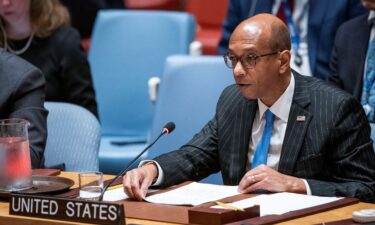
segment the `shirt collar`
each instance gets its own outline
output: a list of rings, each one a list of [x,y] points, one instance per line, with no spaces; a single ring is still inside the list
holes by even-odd
[[[287,88],[284,92],[271,107],[267,107],[259,98],[258,101],[259,119],[263,118],[263,115],[268,108],[271,112],[280,119],[284,122],[287,123],[292,102],[295,86],[295,80],[292,72],[290,82]]]
[[[374,25],[375,21],[375,10],[371,10],[368,17],[368,21],[370,25]]]

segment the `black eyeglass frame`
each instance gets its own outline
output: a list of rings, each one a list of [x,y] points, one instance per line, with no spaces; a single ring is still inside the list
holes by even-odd
[[[233,69],[238,62],[241,62],[241,65],[245,67],[247,69],[251,69],[255,67],[257,59],[263,57],[278,54],[282,52],[280,51],[277,51],[273,52],[260,55],[254,54],[247,54],[240,57],[239,58],[235,57],[236,62],[234,64],[233,61],[229,59],[229,53],[227,53],[224,55],[223,56],[225,64],[228,68]],[[245,61],[245,57],[251,58],[250,59],[250,63],[248,63]]]

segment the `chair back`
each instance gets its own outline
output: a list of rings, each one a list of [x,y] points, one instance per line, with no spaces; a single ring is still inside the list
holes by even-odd
[[[232,72],[230,69],[226,68],[222,57],[216,56],[179,56],[168,57],[165,70],[160,85],[151,135],[151,141],[159,135],[164,124],[171,120],[176,123],[176,129],[171,134],[164,137],[149,150],[147,158],[152,158],[166,152],[177,149],[190,140],[215,114],[216,105],[219,97],[223,89],[227,86],[234,83]]]
[[[202,53],[205,55],[217,55],[219,42],[222,35],[221,31],[223,22],[225,20],[228,8],[228,0],[187,0],[186,3],[186,11],[192,14],[196,18],[199,28],[197,32],[196,39],[198,41],[202,44]]]
[[[151,76],[161,76],[166,57],[172,54],[187,54],[189,44],[193,41],[195,33],[195,22],[193,17],[187,13],[179,12],[120,10],[102,10],[98,14],[94,27],[93,35],[89,53],[89,57],[96,93],[103,136],[131,136],[146,139],[151,126],[154,108],[148,97],[148,81]]]
[[[48,135],[45,153],[45,163],[46,167],[58,165],[65,163],[65,171],[74,171],[78,172],[89,171],[99,171],[98,157],[98,153],[100,141],[100,126],[98,121],[94,115],[86,109],[80,106],[68,103],[56,102],[45,102],[45,108],[48,109],[49,113],[47,120]]]
[[[186,11],[190,13],[195,16],[197,22],[200,26],[209,27],[217,27],[220,29],[225,18],[227,14],[228,6],[228,0],[188,0],[186,3]]]

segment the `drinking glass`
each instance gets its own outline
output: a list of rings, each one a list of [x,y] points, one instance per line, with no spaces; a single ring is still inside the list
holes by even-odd
[[[17,119],[8,119],[0,120],[0,190],[5,192],[24,190],[32,187],[32,178],[30,154],[28,135],[28,126],[30,125],[28,121],[23,119]]]
[[[103,188],[103,174],[100,172],[87,172],[83,173],[78,173],[79,179],[79,198],[87,200],[92,200],[96,201],[100,199],[99,198],[102,192]]]

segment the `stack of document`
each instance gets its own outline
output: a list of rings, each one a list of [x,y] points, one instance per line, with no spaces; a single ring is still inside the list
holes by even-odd
[[[239,208],[247,208],[256,205],[260,205],[260,216],[271,215],[280,215],[288,212],[302,209],[311,207],[325,204],[336,201],[343,198],[337,197],[328,197],[312,196],[301,194],[289,193],[286,192],[282,193],[278,193],[266,195],[259,195],[255,197],[245,199],[235,202],[227,204]],[[223,208],[220,206],[213,206],[213,208]]]
[[[232,196],[240,194],[237,192],[238,186],[229,186],[209,184],[193,182],[192,183],[176,189],[163,193],[150,196],[145,198],[146,201],[153,203],[163,204],[180,205],[190,205],[194,206],[199,205],[203,203],[217,200]]]
[[[280,215],[288,212],[325,204],[343,199],[339,197],[328,197],[312,196],[301,194],[289,193],[285,192],[283,193],[279,193],[264,195],[259,195],[255,197],[245,199],[235,202],[226,204],[228,205],[243,209],[258,205],[260,206],[260,216],[271,215]],[[222,199],[231,196],[238,195],[238,186],[227,186],[192,182],[192,183],[170,191],[159,194],[156,194],[145,198],[145,201],[160,204],[183,205],[190,205],[194,206]],[[105,192],[104,201],[116,201],[128,198],[124,192],[122,187]],[[211,208],[223,208],[222,206],[216,205]],[[156,191],[154,189],[148,192]]]
[[[111,188],[111,189],[106,191],[103,197],[103,200],[106,201],[117,201],[127,199],[128,197],[124,191],[124,189],[122,185],[116,185],[115,188]],[[151,193],[159,190],[157,189],[149,189],[147,193]]]
[[[119,186],[119,187],[109,190],[106,191],[103,197],[103,200],[106,201],[116,201],[123,200],[129,197],[125,194],[124,189],[122,186]]]

